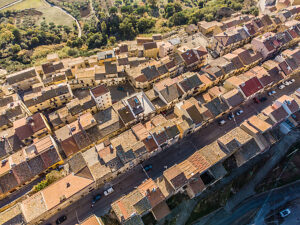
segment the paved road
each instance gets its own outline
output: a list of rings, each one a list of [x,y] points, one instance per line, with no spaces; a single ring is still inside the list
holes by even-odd
[[[246,119],[256,114],[269,105],[277,98],[285,94],[289,94],[295,91],[300,85],[300,77],[295,78],[296,82],[291,85],[287,88],[280,90],[276,89],[277,93],[273,96],[268,97],[267,101],[259,104],[255,104],[251,101],[243,106],[244,113],[233,120],[227,122],[221,127],[215,122],[212,123],[207,127],[201,129],[197,132],[187,137],[179,143],[174,145],[155,156],[147,160],[144,164],[153,164],[153,169],[147,174],[152,178],[159,177],[165,169],[165,165],[169,167],[186,159],[197,150],[212,142],[237,126]],[[115,192],[109,196],[105,197],[99,201],[93,209],[90,208],[92,197],[95,193],[102,193],[105,188],[100,188],[99,190],[92,193],[77,202],[76,202],[48,220],[47,222],[52,222],[61,215],[67,215],[68,219],[65,223],[74,225],[77,221],[77,219],[82,220],[92,213],[99,215],[102,215],[106,213],[110,207],[110,204],[121,196],[130,192],[144,180],[147,178],[147,177],[139,165],[135,169],[123,175],[115,181],[113,183]]]
[[[216,212],[209,220],[204,223],[200,221],[193,225],[208,225],[212,224],[217,225],[223,225],[244,224],[240,220],[243,216],[248,214],[251,210],[258,210],[265,202],[267,197],[270,204],[270,208],[265,209],[268,213],[272,206],[273,205],[277,207],[284,204],[289,201],[291,201],[300,197],[300,180],[293,183],[276,189],[270,190],[272,191],[262,193],[251,198],[245,201],[237,208],[231,213],[229,213],[222,209]],[[262,219],[264,218],[265,214],[263,214]]]
[[[14,5],[23,1],[25,0],[18,0],[16,1],[11,3],[4,6],[0,8],[0,11],[6,8],[8,8]]]

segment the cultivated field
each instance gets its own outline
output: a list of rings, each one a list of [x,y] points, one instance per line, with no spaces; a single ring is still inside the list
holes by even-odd
[[[52,7],[44,1],[42,0],[25,0],[23,1],[5,9],[6,10],[17,10],[34,9],[42,13],[42,15],[35,18],[36,22],[36,24],[40,24],[42,22],[43,18],[44,17],[47,23],[52,22],[58,25],[66,25],[72,28],[73,20],[59,9],[55,7]]]

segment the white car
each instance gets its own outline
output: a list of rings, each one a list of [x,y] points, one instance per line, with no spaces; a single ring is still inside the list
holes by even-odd
[[[105,191],[104,192],[105,197],[106,196],[112,193],[113,191],[114,193],[114,189],[111,187],[109,188]]]
[[[281,89],[285,88],[285,86],[286,85],[282,84],[278,87],[281,91]]]
[[[270,96],[276,93],[276,91],[271,91],[269,92],[268,93],[269,97]]]
[[[293,83],[295,82],[295,79],[292,79],[289,81],[291,85]]]
[[[289,208],[285,209],[280,212],[280,216],[283,218],[288,216],[291,212]]]
[[[223,125],[227,122],[225,120],[221,120],[217,123],[220,125]]]
[[[282,83],[287,86],[291,83],[288,81],[283,81]]]

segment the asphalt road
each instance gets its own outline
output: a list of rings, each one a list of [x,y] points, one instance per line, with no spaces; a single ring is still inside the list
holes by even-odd
[[[282,90],[274,89],[278,92],[273,96],[268,96],[268,99],[264,102],[256,104],[251,100],[242,106],[244,113],[239,116],[236,116],[235,119],[230,121],[226,119],[227,122],[222,126],[219,126],[217,122],[214,122],[194,133],[155,156],[147,160],[142,164],[152,164],[153,169],[147,173],[152,178],[160,177],[165,169],[165,166],[170,167],[176,163],[180,163],[191,155],[197,150],[212,142],[242,123],[246,119],[258,113],[273,102],[277,98],[285,94],[289,94],[295,91],[300,85],[300,77],[295,78],[296,82]],[[143,172],[142,167],[138,166],[115,179],[111,184],[112,184],[115,190],[111,195],[104,197],[92,208],[91,207],[92,196],[98,193],[102,193],[106,189],[103,187],[95,191],[64,209],[46,221],[54,224],[56,219],[62,215],[67,215],[68,219],[64,224],[68,224],[73,225],[80,221],[84,220],[88,216],[93,213],[100,216],[106,213],[110,208],[110,204],[125,194],[130,192],[144,180],[147,179],[147,175]]]
[[[266,203],[266,199],[268,199],[269,206],[265,210],[266,213],[260,215],[263,222],[265,216],[274,206],[277,207],[300,197],[300,180],[291,184],[266,192],[257,195],[253,197],[248,199],[241,204],[231,213],[226,212],[224,209],[220,210],[213,215],[210,220],[206,221],[205,223],[199,222],[193,225],[207,225],[211,224],[218,225],[226,225],[249,224],[249,220],[249,218],[242,218],[247,214],[252,211],[259,210],[262,205]],[[250,223],[251,224],[265,224],[263,223]],[[250,218],[250,221],[254,219]],[[244,222],[247,221],[247,223]]]

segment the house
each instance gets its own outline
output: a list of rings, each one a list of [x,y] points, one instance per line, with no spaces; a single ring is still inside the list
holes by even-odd
[[[51,131],[50,127],[46,118],[43,114],[39,113],[36,113],[29,117],[25,118],[25,117],[20,119],[13,122],[13,128],[15,131],[15,133],[19,140],[26,144],[26,145],[32,143],[33,139],[36,138],[40,138],[46,135],[51,133]]]
[[[240,125],[240,128],[250,135],[255,138],[256,141],[262,150],[263,150],[269,147],[269,143],[265,137],[264,134],[269,131],[272,127],[272,125],[261,119],[257,116],[255,115],[249,118]]]
[[[194,95],[202,91],[204,91],[205,87],[205,86],[201,81],[199,77],[199,74],[190,72],[188,72],[183,74],[179,77],[179,79],[178,84],[185,93],[185,94],[183,95],[188,96]]]
[[[30,89],[33,84],[41,83],[40,82],[40,80],[36,71],[34,67],[32,67],[12,74],[6,75],[6,82],[4,86],[8,91],[25,91]]]
[[[295,99],[289,96],[285,95],[284,95],[277,99],[276,99],[274,103],[272,104],[276,107],[280,107],[282,106],[288,114],[289,115],[291,115],[298,111],[299,111],[300,108],[298,104],[295,100]]]
[[[50,62],[58,62],[60,59],[57,53],[51,53],[53,54],[48,54],[47,57],[47,61]]]
[[[210,100],[206,103],[201,106],[203,114],[206,114],[202,116],[204,117],[203,118],[211,119],[213,116],[213,118],[217,117],[226,112],[229,108],[226,103],[221,97],[217,97],[215,98]]]
[[[54,183],[33,195],[22,201],[20,205],[25,219],[28,224],[38,223],[46,219],[52,213],[56,212],[58,208],[62,209],[68,206],[70,200],[75,201],[82,197],[80,196],[88,191],[88,188],[92,188],[94,182],[92,178],[88,176],[88,171],[86,176],[76,175],[72,173]]]
[[[0,193],[4,194],[32,179],[36,176],[39,175],[47,169],[50,168],[55,168],[59,164],[63,163],[61,156],[60,156],[58,147],[53,137],[49,135],[45,137],[40,139],[35,139],[33,143],[30,146],[26,147],[3,160],[0,169]]]
[[[229,155],[233,155],[235,159],[237,166],[240,166],[259,153],[261,150],[258,144],[254,138],[239,127],[236,127],[218,139],[217,141],[221,146],[227,153]]]
[[[3,224],[7,225],[10,224],[26,224],[26,222],[24,216],[23,216],[20,204],[15,204],[15,205],[11,207],[0,213],[0,223]]]
[[[92,143],[90,136],[87,134],[87,130],[97,125],[97,123],[95,119],[90,112],[77,117],[79,119],[55,131],[55,134],[62,148],[62,149],[66,155],[68,157],[77,152],[84,149],[88,148]]]
[[[286,8],[291,5],[291,1],[289,0],[278,0],[280,1],[276,1],[276,6],[277,10],[285,9]]]
[[[19,151],[21,148],[25,146],[25,145],[17,136],[13,127],[12,127],[0,132],[0,158],[3,158],[14,153],[15,152]]]
[[[35,92],[36,91],[27,92],[24,94],[23,99],[24,104],[28,110],[32,113],[33,113],[50,108],[56,108],[68,102],[72,99],[73,95],[73,94],[69,85],[64,83],[61,84],[52,86],[49,86]]]
[[[188,33],[190,35],[194,34],[198,32],[198,27],[194,24],[189,24],[191,25],[187,25],[185,28],[186,33]]]
[[[141,160],[141,156],[142,156],[147,153],[147,150],[143,143],[137,140],[137,139],[131,130],[127,130],[116,137],[110,140],[112,147],[116,149],[116,152],[123,164],[130,163],[130,165],[133,165],[137,163],[132,160],[138,159],[136,160]]]
[[[183,95],[184,93],[177,83],[177,79],[166,78],[166,79],[154,84],[153,88],[155,92],[156,93],[157,93],[159,97],[165,104],[170,105],[174,103],[180,99]]]
[[[122,99],[123,104],[128,107],[135,118],[139,120],[143,119],[144,120],[149,118],[155,114],[155,108],[151,102],[147,97],[144,92],[138,92]]]
[[[182,117],[183,116],[186,118],[190,119],[194,124],[194,129],[199,128],[202,124],[204,120],[201,114],[201,110],[197,100],[192,97],[192,98],[189,99],[178,103],[175,105],[174,112],[178,117]]]
[[[157,58],[158,56],[159,49],[158,48],[157,42],[146,42],[148,43],[144,43],[143,46],[144,53],[144,57],[151,58]]]
[[[228,29],[224,32],[214,35],[212,40],[211,45],[212,50],[216,52],[217,54],[221,56],[228,53],[233,50],[239,47],[243,44],[244,44],[248,41],[250,37],[246,30],[242,27],[236,27],[238,28],[234,28]]]
[[[107,50],[109,51],[98,52],[97,55],[99,65],[103,65],[104,62],[108,62],[115,61],[116,59],[116,58],[115,54],[113,50]]]
[[[106,166],[110,168],[113,172],[118,170],[123,167],[123,164],[117,154],[117,150],[111,145],[107,146],[104,145],[104,143],[102,143],[98,145],[97,144],[96,148],[101,161],[103,161]]]
[[[165,170],[163,173],[164,178],[165,178],[175,191],[176,192],[177,192],[184,189],[183,188],[186,184],[187,186],[188,181],[184,173],[176,163],[175,165]]]
[[[268,32],[259,37],[255,37],[251,42],[252,47],[254,51],[261,53],[261,54],[263,57],[265,59],[270,57],[276,53],[278,47],[280,47],[280,43],[275,39],[275,34],[270,32]]]
[[[277,104],[273,104],[269,106],[262,111],[262,114],[269,117],[273,123],[272,125],[275,126],[283,121],[288,117],[288,113],[283,106],[278,106]]]
[[[199,31],[206,36],[215,35],[221,33],[223,30],[221,28],[223,24],[219,22],[215,21],[208,22],[204,21],[199,21],[197,25],[198,25]]]
[[[137,37],[136,39],[137,45],[142,45],[146,43],[153,42],[153,38],[151,37]]]
[[[105,225],[102,219],[94,214],[92,214],[92,215],[85,219],[81,222],[78,224],[75,225]]]
[[[166,56],[171,54],[174,53],[175,49],[175,48],[171,43],[167,42],[162,42],[159,46],[159,57],[162,58],[166,57]]]
[[[204,63],[205,64],[207,56],[207,51],[202,47],[197,48],[199,49],[190,49],[181,54],[181,56],[183,59],[187,68],[191,70],[201,67]]]
[[[236,55],[240,61],[243,65],[243,71],[245,71],[257,64],[262,60],[262,56],[260,52],[253,52],[253,50],[249,48],[250,49],[245,48],[245,45],[244,48],[239,48],[232,52],[232,54]],[[235,63],[238,63],[237,59],[236,58]]]
[[[104,85],[100,85],[90,90],[90,93],[92,97],[96,103],[99,110],[103,110],[106,109],[112,105],[112,101],[110,92],[108,88]]]
[[[153,41],[162,41],[163,38],[162,34],[153,34],[152,37]]]
[[[142,221],[141,216],[145,214],[151,209],[151,206],[147,196],[143,195],[138,189],[135,189],[135,190],[124,196],[120,198],[111,204],[112,209],[116,216],[119,222],[123,225],[130,225],[132,224],[141,225],[145,224]]]
[[[139,123],[131,127],[131,129],[137,138],[138,140],[143,142],[146,148],[149,153],[153,153],[159,149],[158,146],[158,145],[153,137],[150,133],[142,123]]]
[[[211,67],[217,67],[223,72],[221,73],[226,75],[222,76],[222,79],[232,76],[236,72],[237,68],[235,66],[232,62],[227,60],[223,57],[219,57],[219,58],[211,60],[208,64],[204,70],[205,71],[209,72],[208,68]]]
[[[226,103],[227,104],[229,108],[234,108],[243,103],[244,101],[244,97],[241,93],[237,88],[235,88],[227,92],[222,94],[221,97]]]

